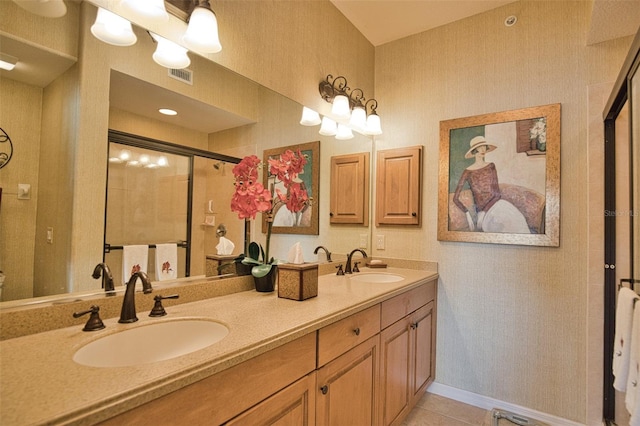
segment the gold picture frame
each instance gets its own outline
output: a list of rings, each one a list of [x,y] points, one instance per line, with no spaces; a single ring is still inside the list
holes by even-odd
[[[560,232],[560,163],[561,107],[560,103],[442,121],[440,125],[438,219],[438,240],[468,242],[558,247]]]
[[[287,209],[286,205],[280,204],[278,209],[274,213],[272,232],[274,234],[296,234],[319,235],[319,180],[320,158],[320,141],[315,141],[306,143],[265,150],[263,164],[265,165],[264,180],[264,186],[269,189],[274,182],[274,177],[268,175],[268,159],[277,157],[287,150],[297,152],[299,149],[307,159],[307,163],[304,167],[304,171],[298,176],[304,183],[311,201],[310,205],[297,214],[296,213],[295,224],[290,224],[291,218],[287,219],[286,216]],[[263,213],[262,231],[266,234],[267,230],[266,218]],[[287,225],[281,225],[284,221]]]

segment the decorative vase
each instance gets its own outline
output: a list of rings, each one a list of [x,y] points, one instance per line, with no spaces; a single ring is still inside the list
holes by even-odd
[[[273,292],[275,288],[275,284],[277,273],[277,266],[273,265],[270,271],[264,276],[259,278],[254,276],[254,280],[256,289],[256,291],[261,292]]]
[[[251,275],[251,271],[253,267],[253,265],[246,265],[241,262],[235,262],[236,275],[241,276],[247,275]]]
[[[539,138],[536,138],[536,142],[537,148],[539,151],[544,152],[546,151],[546,142],[541,142]]]

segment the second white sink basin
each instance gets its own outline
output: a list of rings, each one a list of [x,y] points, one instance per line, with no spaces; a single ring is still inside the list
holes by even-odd
[[[349,278],[353,281],[356,281],[370,283],[387,283],[398,282],[404,280],[404,277],[400,275],[389,273],[355,273]]]
[[[223,339],[230,332],[226,326],[217,322],[201,319],[178,319],[149,324],[124,330],[113,334],[107,335],[80,348],[73,356],[73,361],[82,365],[96,367],[120,367],[146,364],[170,359],[191,353],[209,346]]]

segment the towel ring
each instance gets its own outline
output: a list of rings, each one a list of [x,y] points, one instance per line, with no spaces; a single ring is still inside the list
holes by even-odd
[[[226,236],[227,230],[226,231],[226,227],[224,224],[220,224],[217,228],[216,233],[216,237],[218,238]]]

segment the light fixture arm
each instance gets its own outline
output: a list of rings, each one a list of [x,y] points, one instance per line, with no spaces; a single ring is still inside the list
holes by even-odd
[[[373,114],[377,114],[376,110],[378,105],[377,99],[371,98],[364,104],[365,112],[366,110],[367,115]]]
[[[329,74],[326,79],[320,82],[319,89],[321,97],[328,103],[332,103],[334,98],[339,95],[343,95],[349,98],[349,94],[350,88],[346,85],[348,84],[346,78],[342,76],[334,77],[330,74]]]

